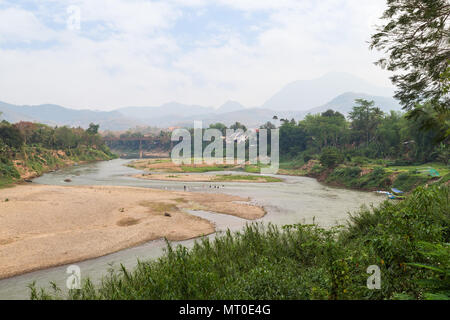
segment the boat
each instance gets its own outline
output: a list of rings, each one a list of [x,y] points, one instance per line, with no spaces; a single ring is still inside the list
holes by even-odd
[[[394,192],[396,194],[404,194],[404,192],[400,190],[395,188],[391,188],[392,192]]]

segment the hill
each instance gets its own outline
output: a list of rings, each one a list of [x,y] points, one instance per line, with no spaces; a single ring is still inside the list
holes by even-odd
[[[0,112],[2,112],[2,118],[12,123],[20,121],[29,121],[38,122],[54,126],[56,125],[61,126],[66,125],[72,127],[78,127],[87,128],[91,122],[99,124],[103,130],[124,130],[143,123],[138,120],[126,118],[120,113],[116,111],[104,111],[78,110],[66,108],[58,105],[48,104],[32,106],[19,106],[6,103],[0,101]]]
[[[310,114],[320,113],[330,109],[334,110],[346,115],[350,112],[355,104],[355,99],[363,99],[375,102],[375,106],[380,108],[383,112],[388,112],[392,110],[399,111],[401,110],[401,106],[399,104],[395,99],[388,97],[377,96],[373,96],[363,93],[347,92],[336,97],[327,103],[319,107],[314,108],[305,112]]]
[[[287,85],[268,100],[261,106],[264,108],[278,110],[286,110],[305,111],[315,107],[324,105],[336,97],[346,92],[363,92],[369,95],[380,96],[387,96],[389,97],[393,95],[393,90],[389,88],[378,87],[362,79],[347,73],[329,73],[317,79],[296,81]]]

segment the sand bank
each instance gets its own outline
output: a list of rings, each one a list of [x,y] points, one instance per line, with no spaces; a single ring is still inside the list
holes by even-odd
[[[203,210],[232,215],[247,219],[261,218],[265,213],[264,209],[247,203],[249,199],[220,194],[208,194],[168,191],[142,188],[99,186],[76,186],[72,187],[37,185],[21,185],[13,188],[0,190],[0,279],[36,270],[80,261],[101,256],[152,240],[165,237],[171,240],[185,240],[214,232],[214,226],[211,222],[189,214],[182,209]]]
[[[150,174],[141,174],[133,175],[133,177],[142,179],[151,180],[169,181],[190,182],[208,182],[215,183],[224,182],[257,183],[277,182],[281,182],[282,179],[275,178],[268,176],[244,175],[237,175],[205,174],[176,174],[152,173]]]

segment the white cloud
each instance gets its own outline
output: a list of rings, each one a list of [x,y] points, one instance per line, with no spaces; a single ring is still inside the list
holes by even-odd
[[[42,25],[33,13],[25,10],[14,8],[8,8],[0,11],[0,44],[3,42],[20,42],[43,41],[49,40],[55,36],[55,33],[51,30]]]
[[[259,105],[290,81],[313,78],[329,71],[348,71],[379,84],[388,85],[386,73],[371,64],[377,57],[367,49],[373,23],[383,10],[384,0],[359,1],[355,0],[332,0],[314,1],[282,0],[276,1],[218,0],[214,3],[248,14],[263,12],[267,20],[242,26],[257,35],[249,42],[241,33],[224,28],[218,33],[196,39],[194,34],[193,48],[186,49],[178,40],[172,28],[184,15],[184,7],[194,8],[199,17],[204,17],[211,2],[202,0],[151,2],[139,0],[82,0],[65,2],[80,6],[82,19],[81,32],[70,32],[63,27],[50,29],[42,19],[48,19],[61,25],[66,17],[65,6],[51,0],[45,0],[37,13],[14,7],[0,11],[0,100],[19,104],[56,103],[74,107],[95,107],[107,109],[130,105],[155,105],[174,100],[194,104],[218,105],[231,98],[250,106]],[[2,43],[13,39],[27,42],[53,40],[56,44],[50,47],[2,47]],[[49,7],[44,5],[55,3]]]

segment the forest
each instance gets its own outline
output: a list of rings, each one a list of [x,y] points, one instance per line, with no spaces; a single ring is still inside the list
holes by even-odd
[[[70,128],[65,126],[59,127],[51,127],[47,125],[36,123],[23,121],[13,124],[3,120],[0,124],[0,187],[8,185],[14,182],[18,182],[24,179],[29,179],[40,175],[48,171],[57,169],[69,164],[99,160],[106,160],[114,158],[114,156],[106,145],[98,132],[99,126],[92,123],[87,130],[80,128]]]
[[[408,118],[408,113],[404,113],[392,111],[388,114],[384,113],[371,101],[357,100],[347,120],[341,113],[329,110],[321,114],[307,115],[305,119],[300,121],[281,119],[280,136],[280,153],[286,159],[297,159],[307,161],[325,150],[333,150],[342,160],[354,157],[364,157],[370,159],[389,159],[405,165],[412,164],[418,164],[435,161],[447,164],[449,159],[448,138],[444,136],[445,131],[443,127],[434,127],[425,131],[421,129],[425,120],[421,118],[413,120]],[[433,112],[429,106],[425,106],[426,110]],[[272,127],[270,123],[263,127]]]

